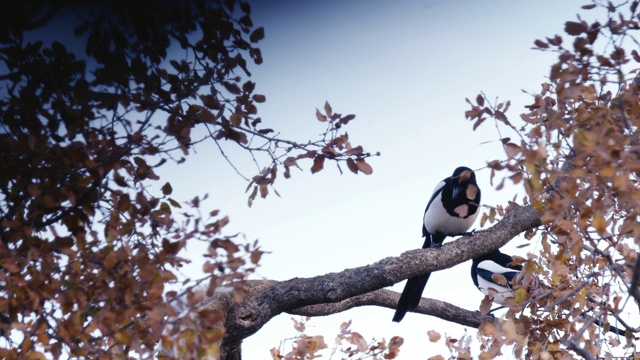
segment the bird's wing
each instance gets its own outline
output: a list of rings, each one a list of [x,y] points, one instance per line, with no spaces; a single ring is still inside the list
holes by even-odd
[[[505,277],[508,282],[508,286],[511,287],[511,282],[514,278],[519,272],[515,269],[503,266],[493,261],[489,260],[484,260],[478,264],[476,272],[478,276],[487,281],[495,283],[492,277],[495,274],[499,274]]]

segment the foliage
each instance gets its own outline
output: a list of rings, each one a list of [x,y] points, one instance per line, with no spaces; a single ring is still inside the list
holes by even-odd
[[[344,163],[352,173],[373,173],[366,159],[372,154],[353,144],[344,129],[356,116],[337,113],[327,101],[314,115],[325,129],[318,139],[301,142],[282,138],[257,116],[258,106],[267,99],[248,78],[263,58],[257,44],[266,34],[251,21],[249,4],[232,0],[217,2],[196,0],[160,2],[150,8],[142,1],[87,4],[72,1],[53,5],[43,1],[22,2],[0,12],[0,275],[0,334],[6,346],[0,348],[2,358],[61,356],[96,358],[202,358],[218,354],[230,307],[200,306],[204,298],[230,283],[242,284],[258,265],[263,253],[257,243],[242,243],[222,231],[229,220],[218,211],[202,215],[200,205],[207,195],[189,200],[172,198],[173,186],[157,176],[158,168],[184,162],[196,145],[217,147],[225,157],[224,146],[237,146],[257,160],[257,175],[245,177],[249,203],[269,195],[278,176],[291,177],[291,168],[307,163],[312,174],[323,170],[327,162]],[[499,131],[506,157],[489,162],[493,178],[502,174],[498,189],[507,181],[524,185],[528,195],[523,201],[539,210],[544,227],[528,231],[527,237],[540,242],[540,252],[516,259],[525,266],[506,317],[479,326],[480,359],[494,358],[510,345],[521,358],[610,357],[613,352],[639,357],[634,341],[640,328],[625,315],[640,304],[639,214],[640,132],[640,80],[634,67],[640,60],[635,32],[640,28],[638,1],[615,4],[596,1],[582,8],[605,13],[606,21],[567,21],[564,34],[534,41],[536,48],[558,55],[548,79],[518,120],[508,119],[509,102],[494,102],[482,93],[472,101],[466,115],[478,127],[491,118]],[[389,292],[368,289],[358,294],[360,283],[349,283],[352,304],[332,291],[307,287],[314,279],[297,279],[299,286],[327,303],[312,303],[307,299],[287,299],[287,304],[301,304],[299,309],[274,308],[272,316],[287,310],[325,315],[364,305],[393,306]],[[402,338],[368,342],[346,322],[341,328],[333,352],[345,357],[396,358]],[[327,346],[323,337],[305,335],[306,320],[294,322],[298,335],[290,341],[292,350],[272,349],[273,359],[310,359]],[[202,278],[178,285],[175,271],[187,262],[181,253],[191,241],[206,241],[210,246]],[[444,339],[453,357],[470,358],[470,339]],[[493,221],[509,212],[515,205],[493,209],[482,221]],[[606,335],[612,324],[625,330],[624,335]],[[230,298],[236,303],[247,300],[235,291]],[[377,263],[394,270],[395,259]],[[430,331],[429,339],[437,343],[442,336]],[[195,286],[207,282],[204,291],[194,291]],[[247,293],[266,295],[247,286]],[[56,41],[47,41],[54,28]],[[266,308],[273,299],[261,299]]]
[[[498,188],[507,180],[524,185],[528,196],[525,200],[535,206],[542,214],[544,228],[537,230],[541,247],[539,254],[529,254],[529,259],[519,259],[525,265],[520,288],[503,322],[488,324],[479,330],[485,341],[483,356],[490,358],[498,354],[502,344],[515,344],[516,354],[534,358],[567,358],[572,353],[585,358],[608,356],[617,349],[629,356],[639,354],[634,341],[639,328],[631,323],[625,313],[635,313],[640,300],[640,260],[638,256],[640,203],[638,180],[640,173],[640,84],[634,68],[640,60],[636,33],[640,26],[637,0],[617,5],[595,1],[582,9],[595,11],[602,10],[606,15],[605,21],[567,21],[565,27],[566,37],[556,35],[534,43],[538,49],[557,54],[558,60],[551,68],[549,82],[542,84],[541,92],[532,94],[533,101],[517,122],[507,117],[508,102],[492,104],[484,94],[478,95],[466,115],[477,127],[491,117],[501,131],[510,131],[514,138],[502,137],[506,158],[489,162],[493,177],[498,173],[504,174]],[[610,323],[627,330],[623,337],[605,335]],[[482,220],[488,220],[497,214],[491,213]],[[603,331],[593,324],[602,323]]]
[[[400,351],[400,347],[403,342],[402,338],[395,336],[387,343],[385,339],[366,341],[364,337],[359,333],[351,330],[351,320],[341,324],[339,333],[336,337],[335,342],[332,348],[330,358],[331,359],[338,353],[342,354],[342,359],[369,359],[376,360],[397,358]],[[281,341],[280,347],[271,349],[271,355],[274,360],[301,360],[314,359],[322,357],[319,352],[324,349],[328,348],[323,336],[316,335],[312,336],[305,334],[308,322],[311,318],[307,317],[299,320],[292,318],[297,334],[292,338]],[[290,342],[292,350],[283,355],[284,349],[288,347]]]
[[[360,146],[352,146],[343,128],[356,116],[336,113],[327,102],[317,116],[328,128],[318,140],[299,142],[281,138],[257,116],[257,106],[267,99],[248,78],[252,67],[263,62],[257,43],[264,37],[264,29],[253,25],[248,3],[234,1],[161,1],[149,7],[145,1],[121,1],[100,3],[25,1],[0,10],[0,237],[0,333],[8,345],[0,349],[0,358],[36,358],[47,352],[58,359],[63,353],[73,357],[104,358],[137,356],[152,357],[161,342],[166,356],[199,357],[215,353],[224,331],[220,325],[225,315],[213,310],[196,310],[200,299],[223,283],[245,279],[256,268],[262,252],[257,244],[240,244],[235,237],[221,233],[228,220],[217,211],[203,216],[198,208],[205,195],[188,201],[171,198],[173,190],[169,182],[159,185],[158,169],[172,163],[182,163],[196,144],[221,147],[233,143],[264,163],[256,176],[249,178],[250,204],[258,193],[265,198],[279,173],[290,178],[290,168],[309,158],[312,173],[322,170],[325,160],[345,162],[352,172],[372,173],[364,158],[371,156]],[[203,277],[180,293],[167,288],[178,280],[174,272],[187,261],[180,253],[191,240],[210,243]],[[192,291],[192,287],[206,280],[209,285],[205,294]],[[57,40],[47,41],[52,33]]]

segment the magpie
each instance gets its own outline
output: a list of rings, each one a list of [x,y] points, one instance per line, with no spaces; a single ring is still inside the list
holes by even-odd
[[[507,298],[515,296],[512,287],[512,281],[522,269],[522,265],[512,264],[514,258],[497,250],[473,259],[471,270],[471,276],[474,283],[477,288],[486,295],[490,294],[490,289],[494,289],[493,296],[493,301],[503,306]],[[493,276],[495,274],[500,274],[507,280],[507,284],[499,284]]]
[[[474,223],[478,215],[478,208],[480,204],[481,192],[476,182],[475,173],[469,167],[457,167],[451,176],[441,181],[436,187],[426,207],[423,218],[422,234],[425,239],[422,248],[439,248],[447,236],[455,236],[464,234]],[[408,279],[399,301],[393,318],[393,322],[400,322],[408,311],[414,311],[419,303],[430,273],[426,273]]]
[[[507,299],[515,295],[512,286],[513,282],[516,277],[523,269],[522,265],[514,264],[511,256],[497,250],[481,256],[472,260],[471,274],[472,279],[477,288],[488,297],[491,291],[493,303],[494,302],[504,306]],[[610,324],[608,331],[624,337],[625,331]],[[501,280],[494,278],[495,273],[501,275],[507,280],[506,284],[500,284]],[[606,325],[598,319],[593,319],[593,323],[602,328]],[[591,319],[586,313],[593,309],[590,309],[580,314],[581,317]]]

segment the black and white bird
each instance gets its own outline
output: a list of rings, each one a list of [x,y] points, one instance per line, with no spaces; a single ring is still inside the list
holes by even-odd
[[[484,294],[492,297],[493,302],[504,306],[494,309],[495,310],[504,307],[507,299],[515,296],[513,288],[513,282],[517,275],[522,271],[523,266],[519,264],[514,264],[514,259],[510,256],[497,250],[472,260],[471,275],[472,279],[477,288]],[[591,321],[598,326],[607,329],[607,331],[624,337],[626,331],[609,324],[606,328],[607,324],[599,319],[593,318],[586,314],[593,309],[590,309],[580,314],[581,317]],[[539,282],[534,282],[539,286]],[[497,274],[502,276],[493,276]],[[506,278],[506,284],[503,282]]]
[[[422,234],[425,238],[422,248],[440,247],[447,236],[455,236],[465,234],[477,219],[481,196],[481,192],[476,182],[475,173],[468,167],[457,167],[451,176],[440,182],[436,187],[426,207],[423,218]],[[414,311],[417,307],[430,274],[428,273],[408,279],[397,306],[393,321],[398,322],[402,320],[407,311]]]
[[[512,282],[522,269],[522,265],[512,263],[514,258],[497,250],[474,259],[473,258],[471,270],[471,276],[474,283],[477,288],[486,295],[492,294],[493,300],[496,304],[504,305],[507,298],[515,296],[512,287]],[[502,275],[494,277],[495,274]],[[503,282],[506,278],[506,284]]]

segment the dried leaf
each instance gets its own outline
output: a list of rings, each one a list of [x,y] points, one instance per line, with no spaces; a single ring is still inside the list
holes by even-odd
[[[576,36],[587,31],[588,27],[586,23],[582,22],[577,22],[567,21],[565,24],[565,32],[570,35]]]
[[[367,163],[366,163],[364,159],[356,159],[355,162],[358,169],[360,171],[367,175],[373,174],[372,173],[373,171],[371,166]]]
[[[497,273],[494,273],[491,278],[492,278],[493,281],[498,284],[504,286],[508,285],[508,282],[505,276],[501,274]]]
[[[549,48],[549,45],[545,42],[541,40],[538,39],[534,41],[534,43],[538,48],[545,49]]]
[[[488,296],[485,296],[482,301],[479,309],[482,314],[488,314],[490,310],[493,303],[492,299]]]
[[[509,143],[505,145],[505,151],[508,157],[511,159],[517,156],[521,151],[521,147],[516,144],[512,143]]]
[[[249,39],[252,43],[255,43],[261,40],[265,37],[265,32],[263,27],[259,27],[252,32]]]
[[[349,170],[353,172],[355,174],[359,173],[357,172],[359,171],[355,161],[353,159],[349,158],[346,161],[347,166]]]
[[[323,169],[324,159],[325,161],[325,156],[321,155],[317,155],[314,159],[313,165],[311,168],[311,170],[312,174],[320,171]]]
[[[434,342],[436,342],[440,340],[441,339],[441,335],[440,333],[433,330],[429,330],[427,333],[428,337],[429,337],[429,341]]]
[[[252,98],[255,102],[262,103],[266,102],[266,96],[264,95],[258,94],[254,94],[252,97]]]
[[[325,113],[328,118],[333,118],[333,114],[332,109],[327,100],[324,105],[324,107]]]
[[[321,122],[325,122],[327,121],[327,117],[321,113],[319,109],[316,109],[316,115],[317,119]]]

